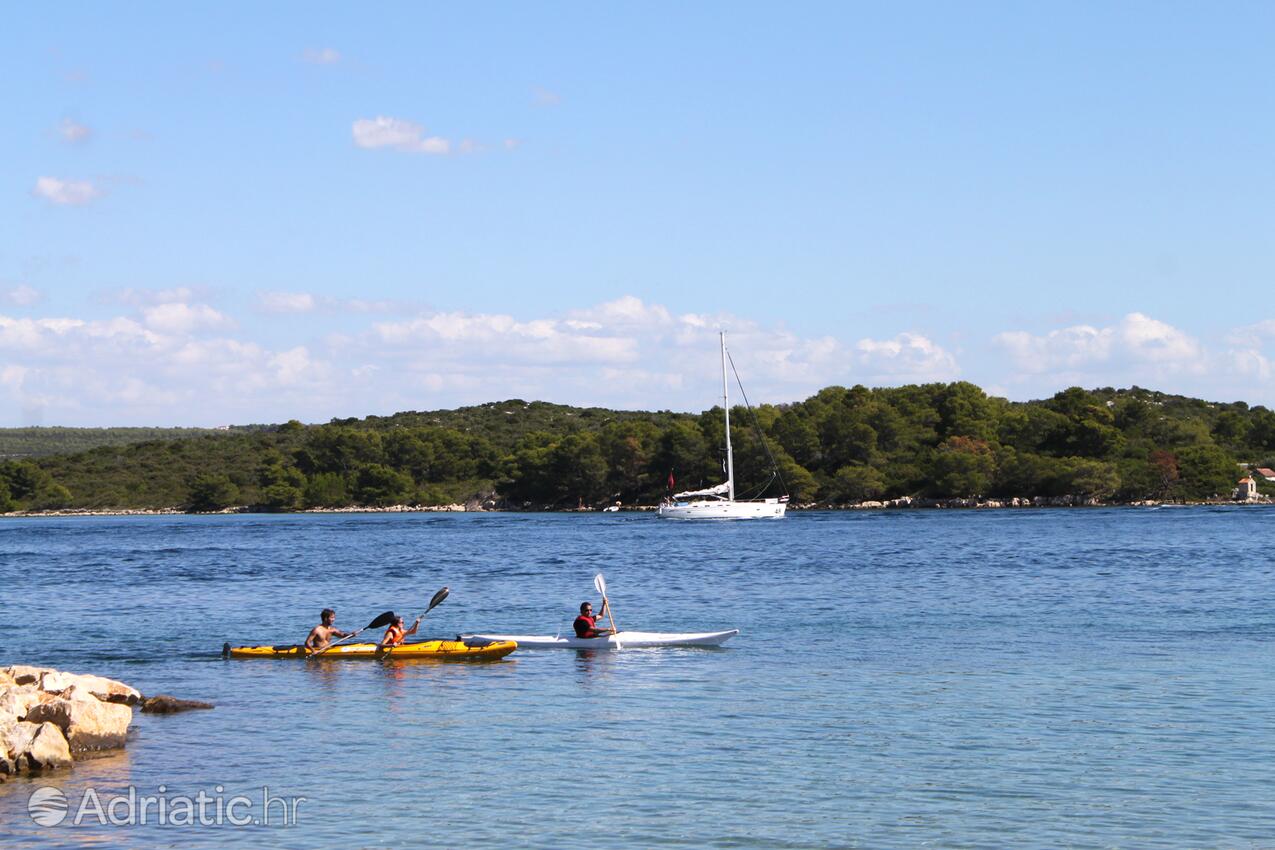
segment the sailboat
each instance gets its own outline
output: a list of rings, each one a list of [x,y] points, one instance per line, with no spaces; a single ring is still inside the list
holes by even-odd
[[[726,453],[725,482],[709,488],[675,493],[658,506],[657,515],[663,519],[775,519],[784,518],[789,497],[736,500],[730,424],[730,407],[727,374],[727,362],[726,333],[720,332]],[[759,430],[758,438],[765,441]]]

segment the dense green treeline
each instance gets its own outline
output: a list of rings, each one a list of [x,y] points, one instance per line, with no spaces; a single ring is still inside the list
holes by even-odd
[[[723,481],[723,423],[720,408],[697,415],[584,409],[515,400],[450,411],[415,412],[309,426],[294,421],[281,426],[96,448],[83,452],[0,464],[0,509],[185,507],[200,511],[245,504],[265,511],[352,505],[445,504],[484,494],[514,508],[597,506],[614,501],[651,504],[666,493],[670,473],[680,491]],[[800,403],[731,411],[739,496],[791,494],[794,501],[833,504],[900,497],[989,497],[1069,495],[1101,499],[1201,499],[1232,492],[1242,463],[1275,467],[1275,412],[1241,403],[1217,404],[1139,389],[1066,390],[1047,400],[1016,404],[989,396],[972,384],[960,382],[875,389],[831,387]],[[772,456],[780,474],[771,476]]]
[[[147,441],[180,439],[209,434],[222,434],[226,430],[190,428],[117,427],[109,428],[55,427],[41,427],[0,428],[0,458],[20,459],[79,452],[102,446],[116,446]]]

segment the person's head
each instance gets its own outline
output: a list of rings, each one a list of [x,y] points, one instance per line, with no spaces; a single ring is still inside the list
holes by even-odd
[[[321,613],[321,623],[326,626],[331,624],[335,618],[335,610],[330,608],[324,608]]]
[[[392,624],[392,625],[402,628],[404,625],[404,618],[401,616],[396,616]]]
[[[591,603],[586,601],[580,604],[580,614],[587,616],[591,615],[592,611]]]

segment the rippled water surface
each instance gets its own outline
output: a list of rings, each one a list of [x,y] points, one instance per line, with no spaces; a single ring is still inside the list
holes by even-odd
[[[0,841],[4,846],[273,847],[707,847],[730,848],[920,847],[1275,848],[1275,511],[1263,508],[798,513],[781,522],[671,523],[646,515],[327,515],[0,520],[0,663],[33,663],[117,677],[143,690],[214,701],[215,711],[136,719],[126,752],[78,764],[71,773],[0,784]],[[566,628],[598,571],[605,572],[620,627],[675,631],[741,628],[742,634],[721,650],[521,651],[498,663],[222,661],[220,644],[299,642],[325,606],[338,609],[338,625],[356,628],[389,607],[414,617],[443,584],[453,593],[425,619],[421,632],[444,637],[463,631],[550,633]],[[60,787],[74,807],[91,788],[100,796],[213,793],[301,797],[295,826],[37,826],[27,813],[28,796],[42,784]]]

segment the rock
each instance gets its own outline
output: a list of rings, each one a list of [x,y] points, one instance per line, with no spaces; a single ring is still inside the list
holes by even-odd
[[[13,679],[15,684],[38,684],[40,680],[45,673],[56,672],[50,668],[46,668],[20,665],[16,665],[6,668],[2,671]]]
[[[126,705],[104,702],[75,685],[63,691],[60,696],[31,708],[26,715],[27,721],[35,723],[48,722],[55,724],[65,735],[72,751],[80,752],[123,747],[132,716],[132,709]]]
[[[214,709],[214,705],[207,702],[177,698],[170,695],[162,694],[145,699],[140,710],[145,713],[167,714],[190,710],[205,709]]]
[[[6,769],[13,773],[29,770],[36,771],[71,766],[72,759],[68,741],[59,727],[51,722],[20,722],[5,728],[0,728],[0,749],[5,750]]]
[[[94,675],[84,675],[68,673],[54,670],[44,673],[40,681],[40,686],[43,691],[51,693],[59,693],[70,687],[76,687],[84,692],[90,693],[100,701],[132,705],[138,705],[142,700],[142,696],[137,690],[121,682]]]
[[[30,709],[41,702],[46,701],[47,695],[34,686],[30,685],[15,685],[7,687],[0,687],[0,726],[7,721],[14,722],[23,720]]]

